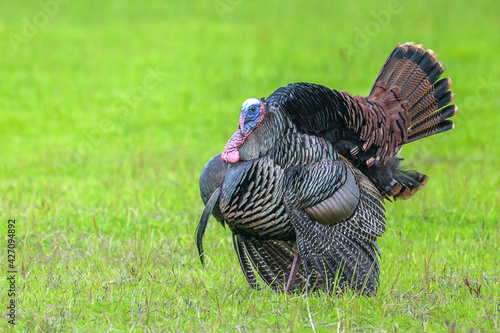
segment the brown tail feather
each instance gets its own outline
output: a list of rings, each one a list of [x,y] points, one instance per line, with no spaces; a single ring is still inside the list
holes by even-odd
[[[437,61],[437,55],[431,50],[427,50],[424,54],[414,71],[406,83],[403,90],[404,94],[404,97],[410,105],[415,104],[421,97],[437,80],[445,70],[444,65],[440,62]]]
[[[450,103],[454,98],[454,93],[448,90],[450,89],[452,83],[450,79],[446,78],[439,81],[434,85],[430,87],[426,93],[421,97],[419,101],[412,106],[408,112],[411,120],[411,124],[413,125],[421,120],[425,118],[432,113]]]
[[[400,122],[405,124],[409,133],[405,141],[405,134],[399,145],[407,144],[409,136],[418,132],[411,129],[418,126],[419,130],[425,129],[436,124],[435,120],[445,121],[444,115],[452,116],[456,113],[439,113],[439,117],[434,114],[447,105],[454,99],[454,94],[450,89],[452,82],[449,78],[438,80],[445,70],[444,65],[438,61],[436,53],[431,50],[426,50],[420,45],[413,43],[407,43],[402,45],[398,45],[386,61],[376,80],[368,98],[378,100],[389,109],[389,113],[402,113],[401,117],[405,120]],[[429,125],[422,124],[422,120],[429,120]],[[439,132],[427,131],[428,136]],[[441,126],[442,130],[450,126]]]
[[[393,97],[390,90],[398,92],[400,102],[406,102],[407,106],[406,110],[410,120],[410,127],[415,122],[424,118],[429,114],[436,111],[440,108],[452,101],[453,94],[446,95],[450,88],[452,83],[450,79],[445,79],[437,81],[445,70],[444,65],[437,61],[437,56],[433,50],[425,50],[421,45],[417,45],[413,43],[406,43],[397,47],[391,54],[384,65],[376,80],[369,97],[376,97],[381,100]],[[431,112],[422,117],[421,111]],[[419,119],[414,119],[418,113]],[[428,105],[434,105],[431,109]]]
[[[368,97],[374,97],[380,100],[391,100],[390,106],[395,107],[395,102],[404,104],[406,123],[408,127],[408,139],[401,143],[405,144],[414,141],[416,137],[423,138],[422,134],[432,135],[452,128],[446,120],[456,114],[457,110],[456,106],[452,105],[444,109],[454,98],[454,94],[450,89],[452,82],[449,78],[438,80],[445,70],[444,65],[438,61],[436,53],[431,50],[425,50],[422,45],[417,45],[413,43],[405,43],[397,47],[391,54],[382,68]],[[430,128],[443,122],[443,126],[436,126],[440,131],[423,131]],[[395,91],[398,96],[394,99]]]
[[[410,143],[429,136],[440,133],[450,130],[454,128],[454,122],[448,119],[437,124],[431,126],[427,128],[426,129],[412,135],[410,135],[406,143]]]
[[[449,119],[459,111],[455,105],[449,105],[454,98],[454,94],[450,89],[452,82],[449,78],[439,79],[445,70],[444,65],[438,61],[436,53],[431,50],[426,50],[420,45],[413,43],[405,43],[396,47],[384,64],[369,95],[368,100],[377,101],[386,107],[389,113],[397,116],[396,124],[401,125],[401,139],[397,142],[395,150],[385,149],[387,151],[398,151],[402,145],[427,137],[450,130],[454,127],[453,121]],[[383,168],[379,161],[387,162],[385,154],[367,160],[367,173],[382,192],[397,199],[405,199],[410,197],[417,191],[424,186],[428,177],[420,173],[402,171],[395,162],[384,169],[392,169],[391,177],[384,177],[376,169],[369,167],[374,165]]]
[[[458,109],[455,105],[450,105],[444,108],[443,108],[438,111],[431,114],[427,117],[414,124],[411,128],[409,132],[410,136],[414,136],[418,135],[422,131],[427,129],[430,127],[443,122],[457,113]]]

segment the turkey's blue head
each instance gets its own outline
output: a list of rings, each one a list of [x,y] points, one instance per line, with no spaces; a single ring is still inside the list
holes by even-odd
[[[252,133],[255,128],[257,128],[264,118],[266,111],[264,104],[261,100],[254,98],[249,98],[241,105],[241,113],[239,117],[238,129],[228,141],[221,156],[222,160],[227,162],[234,163],[240,160],[240,155],[238,149],[244,142],[247,137]]]

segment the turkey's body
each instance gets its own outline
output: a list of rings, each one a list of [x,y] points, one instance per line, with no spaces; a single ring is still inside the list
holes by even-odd
[[[210,214],[223,224],[227,224],[233,233],[234,246],[242,269],[250,285],[254,287],[258,285],[255,270],[273,290],[297,291],[317,288],[328,291],[349,286],[365,294],[376,294],[379,272],[377,239],[385,230],[384,197],[407,199],[426,184],[427,178],[424,174],[400,170],[397,155],[403,145],[423,137],[451,129],[452,123],[447,119],[456,113],[456,106],[441,108],[449,103],[453,97],[448,90],[451,81],[443,80],[436,82],[443,70],[432,53],[412,44],[397,47],[382,69],[369,97],[365,98],[354,96],[315,84],[299,83],[280,88],[265,100],[253,100],[244,103],[238,129],[229,141],[222,155],[217,155],[206,164],[200,179],[201,195],[206,207],[198,228],[197,241],[199,252],[203,253],[201,240]]]

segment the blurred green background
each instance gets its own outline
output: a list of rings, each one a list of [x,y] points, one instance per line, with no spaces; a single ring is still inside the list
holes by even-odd
[[[397,330],[499,329],[498,315],[500,271],[498,267],[500,166],[500,98],[500,19],[497,1],[377,1],[278,1],[274,2],[233,0],[207,1],[110,1],[45,0],[0,2],[0,206],[4,220],[16,218],[18,285],[17,330],[238,330],[296,330],[311,326],[324,329]],[[454,117],[456,128],[444,135],[423,140],[404,148],[401,156],[431,179],[424,191],[408,202],[388,203],[387,233],[378,242],[383,252],[380,296],[375,299],[333,299],[318,295],[309,299],[250,290],[241,274],[231,244],[230,233],[211,220],[204,245],[211,260],[203,271],[196,255],[193,234],[203,209],[196,182],[205,162],[220,151],[236,128],[240,105],[246,98],[267,96],[280,86],[299,81],[308,81],[366,96],[386,57],[398,43],[414,41],[436,51],[448,69],[445,75],[453,79],[459,113]],[[467,278],[482,286],[483,297],[473,298],[463,279]],[[0,270],[7,272],[6,251],[2,252]],[[6,290],[0,290],[3,302],[7,302]]]

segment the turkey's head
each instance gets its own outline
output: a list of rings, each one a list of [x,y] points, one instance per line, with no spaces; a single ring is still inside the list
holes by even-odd
[[[236,131],[228,141],[221,156],[222,160],[230,163],[234,163],[240,160],[240,150],[245,141],[254,130],[260,125],[266,114],[266,109],[263,102],[261,100],[254,98],[249,98],[241,105],[241,113],[239,117],[238,129]]]

